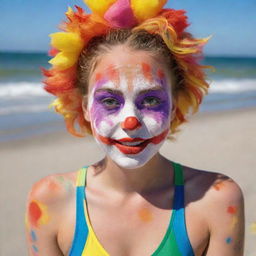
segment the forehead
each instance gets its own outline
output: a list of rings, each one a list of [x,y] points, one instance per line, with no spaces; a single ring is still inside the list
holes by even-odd
[[[155,65],[159,65],[160,59],[162,58],[153,55],[152,53],[148,51],[138,50],[132,50],[125,46],[121,45],[122,46],[117,46],[112,49],[107,53],[101,56],[100,60],[97,65],[96,69],[101,69],[108,64],[112,64],[116,66],[120,66],[126,64],[135,65],[141,62],[141,60],[148,63],[153,66]]]
[[[94,87],[120,87],[118,89],[128,89],[129,91],[133,91],[134,87],[138,89],[149,89],[159,83],[159,81],[165,79],[167,83],[168,77],[165,64],[162,58],[158,58],[154,56],[150,53],[145,51],[135,51],[119,46],[121,47],[116,47],[108,53],[102,56],[99,60],[94,70],[91,75],[90,80],[90,90]]]

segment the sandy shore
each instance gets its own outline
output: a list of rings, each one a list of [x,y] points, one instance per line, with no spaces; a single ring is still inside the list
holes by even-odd
[[[184,125],[181,132],[177,137],[177,142],[166,142],[161,151],[164,155],[173,160],[195,168],[225,173],[233,178],[241,187],[245,195],[246,217],[246,243],[245,256],[255,256],[256,250],[256,234],[250,230],[251,223],[256,222],[256,176],[255,172],[256,162],[256,108],[247,110],[231,111],[219,113],[199,114],[191,119],[190,123]],[[16,141],[0,143],[0,168],[1,172],[0,201],[0,236],[0,256],[27,255],[24,237],[24,212],[26,196],[32,184],[40,178],[52,173],[73,171],[86,164],[93,163],[103,156],[91,138],[83,139],[75,138],[66,133],[61,132],[38,136]]]

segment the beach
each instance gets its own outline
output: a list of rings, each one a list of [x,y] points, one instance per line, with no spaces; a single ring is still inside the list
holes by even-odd
[[[211,183],[211,189],[196,193],[207,186],[207,179],[194,178],[193,169],[225,175],[237,183],[243,193],[245,205],[245,246],[243,256],[256,256],[256,163],[256,35],[253,31],[256,23],[256,0],[236,1],[140,1],[136,0],[86,1],[22,1],[1,1],[2,10],[0,48],[0,256],[28,256],[25,228],[29,228],[28,240],[32,256],[50,256],[48,245],[43,249],[36,243],[41,239],[36,229],[45,226],[49,230],[48,222],[55,222],[51,207],[58,209],[61,204],[54,195],[60,185],[65,185],[65,192],[71,196],[71,182],[65,179],[64,174],[73,173],[102,160],[105,156],[91,135],[79,139],[67,132],[66,126],[79,132],[84,129],[82,117],[86,111],[104,143],[112,143],[122,152],[127,154],[145,150],[149,143],[157,144],[166,133],[160,130],[166,127],[165,119],[182,121],[193,111],[198,112],[179,127],[180,132],[169,135],[175,139],[165,141],[159,152],[169,160],[187,167],[185,179],[185,226],[189,228],[188,237],[195,246],[194,235],[198,235],[205,223],[209,224],[210,244],[217,252],[202,253],[213,256],[227,256],[223,249],[232,250],[232,256],[241,248],[241,242],[232,232],[238,225],[241,207],[233,198],[236,193],[235,189],[225,196],[226,183],[219,182]],[[170,215],[170,227],[181,222],[176,213],[183,213],[178,205],[181,179],[175,174],[164,189],[150,189],[141,195],[155,196],[156,190],[168,198]],[[49,183],[51,204],[45,201],[32,192],[33,201],[29,203],[29,216],[25,217],[26,205],[32,186],[41,179],[54,174],[62,174],[57,177],[58,183]],[[170,233],[168,225],[162,241],[173,232],[173,245],[160,246],[156,252],[171,250],[171,256],[181,249],[177,240],[184,240],[182,226],[177,225]],[[122,135],[117,127],[134,131],[129,135],[133,140],[121,138],[118,146],[113,139]],[[153,215],[142,209],[143,221],[149,221]],[[136,196],[124,199],[122,205],[128,209],[127,201],[139,200]],[[98,191],[93,184],[93,180],[88,179],[87,184],[91,185],[94,197]],[[101,220],[106,221],[108,234],[113,233],[105,215]],[[63,214],[71,212],[62,208],[57,214]],[[61,245],[61,239],[58,233],[54,239]],[[73,235],[73,230],[66,229],[65,235]],[[156,218],[158,226],[155,230],[160,229],[161,218]],[[37,185],[39,194],[44,194],[44,189]],[[177,173],[175,169],[166,170],[171,175]],[[192,223],[196,228],[196,233],[188,227]],[[112,33],[123,29],[128,33]],[[146,233],[153,237],[151,232],[143,232],[141,240]],[[64,224],[58,227],[67,227],[67,217]],[[200,218],[196,226],[194,217]],[[131,213],[128,218],[128,222],[134,217]],[[115,239],[110,239],[110,243],[116,244]],[[173,193],[164,193],[168,188]],[[71,203],[69,209],[76,210]],[[129,145],[139,147],[130,149]],[[102,213],[107,212],[100,206]],[[86,101],[88,109],[84,111]],[[113,151],[113,157],[119,156]],[[104,195],[101,203],[107,199]],[[231,217],[225,222],[225,216]],[[158,168],[159,173],[165,169]],[[137,35],[133,32],[144,32]],[[223,226],[217,225],[220,220]],[[210,224],[209,218],[215,222]]]
[[[166,142],[160,152],[170,159],[188,166],[204,170],[224,173],[232,178],[239,184],[243,191],[245,199],[246,221],[245,256],[254,256],[256,251],[256,233],[251,228],[256,221],[256,177],[255,173],[256,159],[255,155],[256,149],[256,107],[232,110],[227,110],[219,112],[199,113],[190,119],[190,121],[181,127],[181,131],[177,136],[175,142]],[[104,156],[91,137],[83,139],[71,136],[61,128],[59,132],[55,129],[13,140],[0,142],[1,189],[0,194],[0,216],[1,226],[0,255],[6,256],[21,255],[27,255],[24,231],[24,217],[26,196],[33,183],[41,178],[53,173],[58,173],[74,171],[85,165],[93,163]]]
[[[89,165],[101,159],[103,155],[90,136],[84,139],[73,137],[67,133],[61,116],[54,113],[54,108],[47,108],[54,98],[43,90],[42,76],[40,72],[40,67],[49,68],[47,62],[50,58],[44,53],[0,52],[0,168],[1,172],[0,201],[0,255],[8,256],[19,255],[27,255],[24,231],[24,217],[26,196],[34,182],[50,174],[74,171],[85,165]],[[256,164],[256,71],[256,58],[240,57],[211,56],[204,59],[203,65],[211,65],[216,68],[216,72],[209,71],[209,79],[210,87],[209,94],[205,97],[198,113],[182,126],[175,142],[166,142],[160,151],[170,159],[188,166],[204,170],[224,173],[234,179],[241,187],[245,196],[246,218],[246,237],[245,256],[255,256],[256,248],[256,227],[251,231],[252,225],[256,226],[256,176],[254,172]]]

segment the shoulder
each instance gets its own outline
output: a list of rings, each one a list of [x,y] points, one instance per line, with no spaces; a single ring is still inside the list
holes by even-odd
[[[60,228],[64,225],[61,225],[69,220],[65,217],[73,213],[69,211],[69,206],[73,204],[75,200],[75,187],[77,172],[71,172],[73,173],[54,174],[41,179],[33,185],[29,193],[27,200],[25,219],[27,241],[31,252],[34,256],[35,249],[44,255],[63,255],[60,248],[59,241]]]
[[[195,196],[199,196],[206,201],[215,201],[217,198],[219,202],[228,200],[229,202],[234,201],[241,201],[243,198],[243,194],[241,189],[239,185],[233,179],[226,175],[221,173],[190,168],[191,167],[184,167],[185,181],[190,189],[196,188]]]
[[[50,175],[45,177],[34,183],[29,193],[28,198],[30,199],[39,200],[46,204],[56,203],[56,199],[58,199],[62,200],[71,196],[74,191],[75,187],[77,172],[72,172],[68,173],[63,173]]]
[[[52,220],[58,220],[58,216],[68,204],[70,202],[74,199],[75,195],[75,187],[77,172],[73,172],[69,173],[57,174],[50,175],[41,179],[34,184],[29,192],[27,199],[26,206],[26,224],[29,224],[33,226],[39,226],[39,220],[43,223],[55,222]]]
[[[223,223],[221,220],[226,220],[233,216],[238,216],[242,217],[244,210],[244,202],[243,193],[239,185],[231,178],[221,173],[215,172],[206,171],[185,167],[185,181],[187,178],[188,182],[187,194],[189,194],[189,202],[199,201],[199,207],[200,207],[202,216],[204,216],[208,223],[210,229],[215,226],[217,226],[217,222]]]

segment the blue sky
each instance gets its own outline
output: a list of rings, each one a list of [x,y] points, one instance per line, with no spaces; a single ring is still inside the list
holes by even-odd
[[[214,0],[210,1],[202,0],[172,0],[168,2],[167,7],[177,9],[183,9],[187,10],[191,26],[189,30],[197,37],[205,37],[209,35],[213,35],[213,37],[205,48],[207,55],[248,56],[256,56],[256,35],[255,31],[256,19],[256,0]],[[84,8],[85,6],[82,0],[1,0],[0,45],[0,51],[46,51],[49,47],[49,39],[48,34],[57,31],[58,24],[65,19],[64,13],[68,6],[78,5]]]

